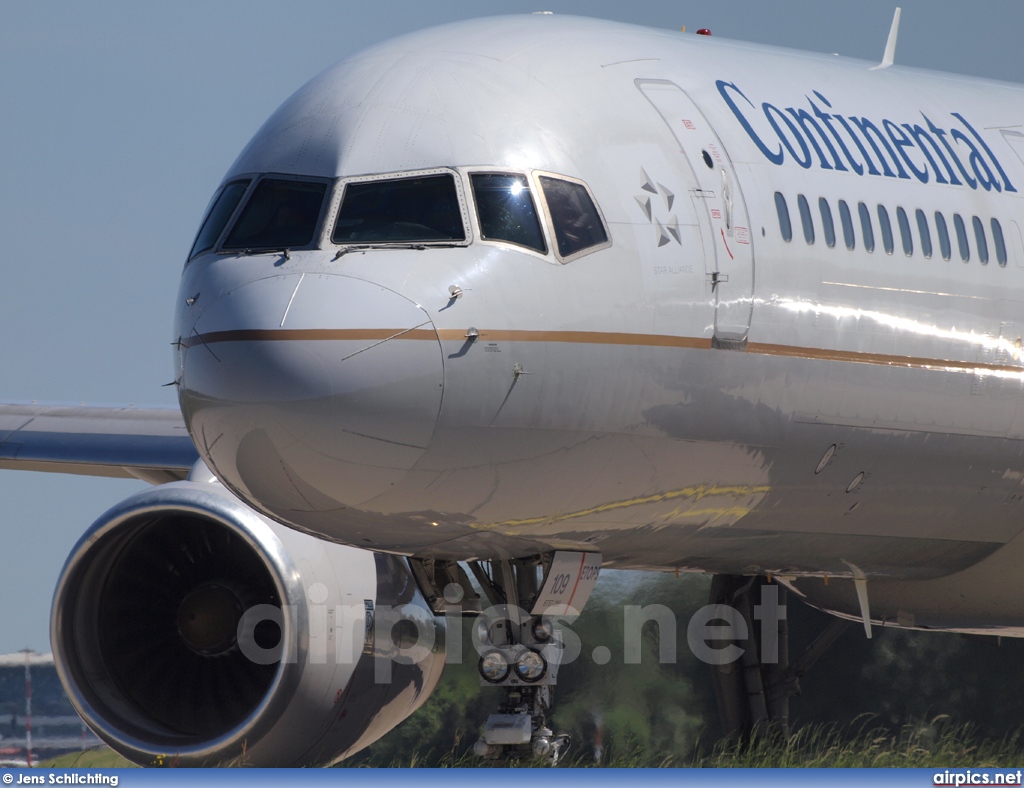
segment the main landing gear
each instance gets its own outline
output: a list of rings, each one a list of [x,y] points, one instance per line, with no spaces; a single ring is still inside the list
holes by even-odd
[[[722,618],[729,621],[732,637],[706,641],[713,655],[722,655],[717,664],[711,664],[713,686],[726,739],[734,743],[766,736],[789,737],[789,699],[800,692],[799,679],[852,623],[838,618],[832,621],[798,658],[791,660],[789,650],[789,628],[786,613],[786,589],[760,576],[715,575],[712,581],[709,604],[724,606]],[[737,659],[724,659],[737,653],[726,651],[731,645],[743,650]]]

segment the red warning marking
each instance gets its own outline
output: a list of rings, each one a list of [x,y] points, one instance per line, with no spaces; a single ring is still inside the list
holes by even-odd
[[[682,124],[683,122],[684,127],[690,130],[696,130],[696,126],[691,120],[687,119],[682,119]]]
[[[725,236],[724,229],[719,229],[726,249],[730,257],[730,259],[734,259],[734,256],[730,249]]]
[[[576,582],[566,607],[571,607],[579,582],[581,578],[587,554],[583,553],[581,556],[581,564],[577,576]]]

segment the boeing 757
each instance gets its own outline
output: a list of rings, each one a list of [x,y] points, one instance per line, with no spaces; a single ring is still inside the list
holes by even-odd
[[[109,510],[86,531],[66,563],[54,600],[51,635],[58,671],[80,715],[110,746],[143,765],[171,755],[184,765],[246,760],[257,765],[329,764],[365,747],[418,708],[434,689],[444,664],[446,620],[479,613],[480,681],[505,688],[477,751],[489,757],[524,751],[555,758],[562,740],[546,726],[557,669],[570,670],[558,631],[583,605],[601,567],[714,574],[711,603],[738,609],[730,637],[764,657],[764,600],[780,588],[867,631],[886,626],[1022,637],[1024,629],[1024,239],[1024,86],[895,67],[889,50],[882,64],[544,13],[464,22],[401,37],[349,58],[309,81],[268,119],[224,175],[184,261],[172,334],[179,411],[9,405],[0,409],[0,467],[142,478],[154,485]],[[712,672],[728,729],[741,733],[784,721],[792,674],[783,658]]]

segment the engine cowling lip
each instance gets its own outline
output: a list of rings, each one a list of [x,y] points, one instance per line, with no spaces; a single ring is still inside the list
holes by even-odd
[[[308,645],[295,624],[309,616],[299,574],[280,540],[262,516],[247,507],[220,486],[188,482],[175,482],[140,492],[106,511],[79,539],[65,563],[55,592],[51,620],[51,644],[59,677],[81,717],[102,739],[133,760],[146,763],[160,756],[177,758],[182,764],[209,765],[240,756],[244,746],[252,747],[272,728],[301,681]],[[295,660],[282,660],[262,699],[241,723],[213,739],[200,740],[180,734],[155,734],[118,717],[111,704],[85,681],[79,651],[72,636],[76,609],[76,591],[95,569],[89,564],[99,550],[116,543],[134,528],[142,527],[137,521],[173,510],[178,514],[193,515],[232,529],[260,556],[272,578],[280,599],[295,617],[282,631],[282,654],[295,656]]]

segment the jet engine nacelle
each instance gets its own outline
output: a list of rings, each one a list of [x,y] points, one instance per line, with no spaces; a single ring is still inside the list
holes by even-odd
[[[334,763],[373,742],[415,711],[436,687],[444,665],[444,624],[429,611],[402,558],[329,543],[284,527],[254,512],[216,483],[189,481],[162,485],[137,494],[103,514],[78,542],[65,565],[56,590],[51,623],[51,639],[58,673],[76,709],[97,735],[125,757],[140,764],[292,766]]]

